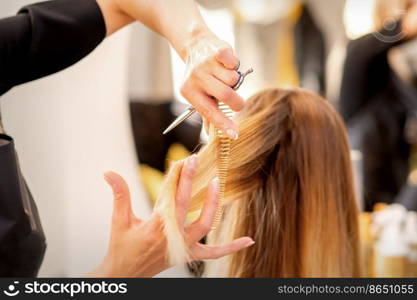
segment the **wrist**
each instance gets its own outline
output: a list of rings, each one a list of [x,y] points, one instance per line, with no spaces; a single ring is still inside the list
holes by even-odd
[[[204,44],[208,45],[213,44],[213,41],[221,41],[211,30],[206,27],[198,26],[194,26],[189,30],[184,42],[182,43],[183,47],[179,50],[180,55],[184,61],[189,57],[191,53],[194,53],[196,49],[200,48]]]

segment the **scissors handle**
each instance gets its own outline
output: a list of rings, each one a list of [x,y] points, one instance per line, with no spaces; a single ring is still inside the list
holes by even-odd
[[[232,89],[237,90],[239,89],[242,84],[244,80],[247,75],[253,72],[253,68],[248,69],[245,73],[243,73],[239,72],[241,71],[237,71],[239,75],[239,77],[238,81],[234,86],[233,84]]]

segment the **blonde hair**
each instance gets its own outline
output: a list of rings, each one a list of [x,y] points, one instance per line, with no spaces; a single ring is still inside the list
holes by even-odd
[[[209,236],[208,244],[224,243],[241,236],[250,236],[257,242],[252,247],[208,264],[206,275],[212,276],[249,277],[350,277],[359,275],[357,207],[355,200],[349,151],[345,128],[338,114],[330,104],[318,95],[299,89],[269,89],[261,92],[251,97],[236,119],[241,129],[239,139],[233,142],[229,163],[229,169],[225,194],[225,211],[223,219],[216,231]],[[178,166],[174,165],[166,181],[168,192],[160,199],[157,209],[164,219],[170,257],[173,264],[188,260],[187,250],[176,222],[173,198],[178,177]],[[205,200],[207,185],[216,175],[216,155],[219,141],[215,139],[199,151],[199,166],[193,186],[191,211],[200,210]]]

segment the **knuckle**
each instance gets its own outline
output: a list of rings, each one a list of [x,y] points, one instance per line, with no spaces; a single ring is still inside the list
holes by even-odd
[[[223,61],[225,56],[227,53],[227,48],[225,47],[218,49],[216,55],[217,59],[221,61]]]
[[[228,50],[228,47],[223,47],[217,50],[217,54],[220,56],[225,54]]]
[[[233,50],[231,49],[229,45],[225,44],[221,48],[217,50],[217,55],[222,58],[228,58],[232,53],[233,55]]]
[[[114,197],[116,201],[118,201],[122,200],[124,196],[122,191],[118,190],[116,192],[115,190]]]
[[[234,52],[230,47],[230,45],[219,50],[217,55],[218,59],[226,68],[231,69],[235,69],[238,64],[238,60],[234,53]]]

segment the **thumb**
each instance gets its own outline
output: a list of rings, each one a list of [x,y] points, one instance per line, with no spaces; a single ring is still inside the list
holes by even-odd
[[[197,260],[212,259],[216,259],[236,252],[242,250],[251,246],[255,243],[251,238],[247,237],[243,237],[235,240],[227,244],[218,246],[210,246],[201,244],[197,244],[197,245],[193,250],[193,258]]]
[[[107,182],[111,187],[113,191],[114,201],[112,221],[112,226],[122,227],[129,226],[132,217],[132,213],[130,195],[129,189],[127,184],[125,180],[118,174],[114,172],[105,172],[104,177]]]
[[[235,55],[232,49],[228,47],[219,50],[216,56],[216,60],[226,68],[232,70],[237,70],[239,67],[239,60]]]

